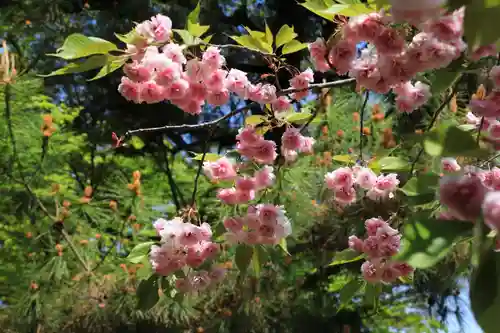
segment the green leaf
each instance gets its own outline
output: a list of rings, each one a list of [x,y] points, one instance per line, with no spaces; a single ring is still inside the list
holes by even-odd
[[[286,116],[286,118],[285,118],[288,122],[295,123],[305,122],[305,121],[309,120],[312,115],[311,113],[307,112],[293,112]]]
[[[138,308],[141,310],[146,311],[150,309],[158,302],[159,298],[158,292],[159,288],[158,277],[159,276],[153,275],[147,279],[140,282],[136,292],[138,299]]]
[[[187,18],[188,26],[190,22],[194,24],[199,23],[200,6],[200,2],[199,1],[194,9],[194,10],[189,13]]]
[[[473,50],[480,46],[491,44],[497,42],[500,36],[500,20],[497,19],[500,17],[500,6],[490,3],[487,7],[484,0],[476,0],[471,2],[466,6],[464,22],[464,35],[469,48]]]
[[[144,265],[142,267],[137,270],[135,275],[137,280],[141,281],[142,280],[146,279],[148,277],[152,274],[152,267],[148,260],[148,259],[146,255],[143,260],[139,263],[141,263]]]
[[[264,53],[272,53],[272,48],[270,52],[265,46],[261,45],[263,44],[251,36],[249,35],[244,35],[242,36],[230,36],[231,40],[232,39],[240,45],[245,47],[251,50],[253,50]]]
[[[379,163],[380,167],[380,170],[384,172],[395,171],[409,171],[411,167],[410,163],[408,161],[398,157],[385,157],[381,159],[380,159]]]
[[[252,247],[245,244],[240,244],[236,247],[235,256],[235,261],[237,268],[241,271],[239,272],[244,273],[247,271],[248,267],[249,266],[252,259],[254,250]]]
[[[196,45],[201,43],[203,41],[197,37],[193,36],[193,34],[187,30],[179,29],[171,29],[180,36],[182,40],[185,45]]]
[[[500,322],[500,256],[491,249],[488,249],[481,257],[479,266],[472,276],[470,292],[471,306],[475,318],[478,323],[485,332],[497,332]]]
[[[134,149],[138,150],[142,149],[145,145],[145,144],[142,139],[141,139],[137,136],[132,136],[131,140],[130,141],[131,145],[135,148]]]
[[[252,30],[247,27],[245,27],[245,28],[249,34],[255,41],[265,53],[272,54],[273,52],[272,41],[272,39],[270,44],[268,41],[268,34],[265,32],[256,31]]]
[[[189,23],[188,21],[188,27],[187,29],[190,34],[195,37],[200,37],[206,33],[209,30],[210,26],[206,25],[201,25],[197,23]],[[193,40],[196,41],[196,40],[197,39]]]
[[[259,277],[260,276],[261,268],[262,267],[266,264],[269,258],[269,255],[266,250],[263,246],[256,246],[254,249],[253,253],[252,262],[253,271],[254,271],[257,277]]]
[[[336,275],[333,277],[333,281],[328,285],[328,292],[332,292],[330,293],[336,292],[342,289],[346,284],[350,282],[349,278],[345,275]]]
[[[265,27],[265,33],[266,43],[272,47],[273,43],[273,39],[274,39],[273,35],[269,27],[266,22]]]
[[[294,53],[304,49],[308,47],[308,44],[304,43],[302,43],[296,40],[293,40],[283,45],[282,54],[283,55]]]
[[[76,62],[70,63],[64,67],[45,75],[38,75],[44,77],[48,77],[58,75],[63,75],[75,73],[79,73],[89,71],[100,67],[105,65],[107,61],[107,57],[104,55],[95,55],[88,58],[81,62]]]
[[[127,260],[133,263],[140,263],[148,253],[151,247],[156,242],[144,242],[146,243],[141,243],[137,245],[132,249],[127,257]]]
[[[294,27],[293,26],[289,26],[285,24],[281,27],[276,36],[276,48],[277,48],[285,44],[286,44],[294,39],[298,36],[294,31]]]
[[[473,224],[469,222],[438,220],[428,216],[427,215],[431,213],[421,213],[405,224],[403,231],[403,246],[400,252],[394,260],[404,261],[416,268],[429,268],[433,266],[446,256],[457,242],[467,235],[471,234],[473,228]]]
[[[135,29],[124,35],[115,33],[115,35],[118,39],[126,44],[142,44],[140,43],[146,41],[146,39],[140,35],[139,35]]]
[[[356,278],[348,283],[341,289],[339,298],[341,305],[341,307],[343,307],[349,303],[359,290],[363,287],[364,283],[362,280]]]
[[[366,305],[376,309],[378,307],[379,303],[380,296],[382,292],[382,284],[380,283],[367,283],[365,290],[363,301],[364,305]]]
[[[362,259],[365,257],[364,254],[361,254],[349,248],[339,252],[337,252],[331,263],[327,266],[335,266],[344,264],[357,261]]]
[[[439,175],[432,173],[428,173],[430,174],[425,174],[419,175],[410,179],[400,190],[407,196],[419,196],[425,194],[434,193],[437,191],[437,187],[440,179]]]
[[[109,56],[106,58],[108,58],[107,62],[101,69],[97,74],[96,76],[89,80],[90,81],[96,80],[105,76],[115,71],[120,68],[127,62],[128,58],[129,57],[118,56],[120,57],[113,56]]]
[[[335,155],[334,157],[333,155],[333,160],[337,162],[348,164],[352,164],[356,162],[355,158],[350,155]]]
[[[260,115],[252,115],[250,116],[245,118],[245,124],[255,126],[264,123],[266,120],[267,122],[267,117]]]
[[[55,54],[49,54],[47,55],[58,57],[67,60],[69,60],[81,58],[96,54],[107,54],[111,51],[117,51],[118,49],[116,45],[106,40],[100,38],[94,37],[88,37],[78,33],[74,33],[67,37],[62,46],[57,51]]]
[[[453,85],[460,76],[461,72],[457,70],[449,68],[442,68],[434,72],[434,79],[431,84],[431,92],[436,95],[441,93]]]
[[[291,255],[290,254],[287,248],[287,242],[286,238],[285,238],[281,239],[281,240],[279,244],[279,246],[287,255]]]
[[[219,155],[214,153],[206,153],[205,156],[204,161],[209,162],[214,162],[220,159],[222,156]],[[197,153],[199,154],[195,154],[192,158],[193,160],[197,160],[201,161],[203,158],[203,153]]]
[[[488,155],[488,152],[480,148],[473,134],[466,130],[462,129],[457,126],[449,126],[436,129],[428,133],[424,139],[424,148],[427,153],[432,156],[454,157],[458,156],[471,157],[483,157]]]

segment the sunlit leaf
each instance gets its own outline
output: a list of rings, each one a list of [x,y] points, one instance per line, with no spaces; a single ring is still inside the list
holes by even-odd
[[[127,257],[127,260],[133,263],[140,263],[147,255],[151,247],[156,242],[144,242],[146,243],[141,243],[137,245],[132,249]]]
[[[357,261],[362,259],[365,257],[364,254],[361,254],[351,249],[347,249],[340,252],[337,252],[334,257],[332,261],[328,266],[335,266]]]
[[[296,40],[293,40],[283,45],[282,51],[282,55],[284,55],[294,53],[304,49],[308,47],[308,44],[304,43],[302,43]]]
[[[251,125],[253,126],[261,124],[267,120],[267,117],[260,115],[252,115],[250,116],[245,118],[245,124],[247,125]]]
[[[107,61],[106,63],[97,74],[96,76],[89,80],[90,81],[96,80],[105,76],[115,71],[120,68],[127,62],[128,58],[129,57],[117,56],[109,56],[107,57]]]
[[[212,162],[216,161],[222,157],[222,156],[219,155],[214,153],[206,153],[204,159],[204,161],[208,162]],[[193,160],[197,160],[201,161],[203,158],[204,153],[197,153],[199,154],[195,154],[192,158]]]
[[[118,49],[116,45],[106,40],[100,38],[94,37],[88,37],[82,34],[74,33],[67,37],[63,44],[57,51],[55,54],[47,54],[49,55],[57,57],[68,60],[76,59],[85,57],[96,54],[107,54],[111,51],[117,51]]]
[[[79,73],[89,71],[100,67],[105,65],[108,61],[107,56],[103,55],[95,55],[88,58],[81,62],[74,62],[70,63],[64,67],[54,71],[48,74],[38,76],[45,77],[59,75],[63,75],[75,73]]]
[[[141,310],[146,311],[152,308],[158,302],[159,298],[158,291],[160,287],[158,281],[158,276],[154,275],[147,279],[140,282],[136,292],[138,299],[138,308]]]
[[[289,26],[285,24],[281,27],[276,36],[276,48],[277,48],[285,44],[286,44],[294,39],[298,36],[294,31],[294,30],[293,26]]]

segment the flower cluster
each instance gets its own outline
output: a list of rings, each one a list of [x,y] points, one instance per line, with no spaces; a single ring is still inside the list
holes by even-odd
[[[413,272],[413,268],[405,263],[391,261],[391,258],[398,253],[400,248],[401,236],[397,230],[392,228],[387,222],[379,218],[373,218],[365,221],[365,226],[368,237],[362,240],[355,236],[349,236],[349,246],[352,250],[363,253],[367,256],[367,260],[361,267],[362,273],[365,280],[372,283],[376,283],[380,282],[389,283],[396,281],[399,277],[406,276]]]
[[[397,96],[396,103],[399,110],[403,112],[411,112],[426,103],[431,95],[429,86],[421,82],[410,83],[417,73],[448,66],[453,60],[458,59],[467,46],[462,38],[463,32],[464,7],[448,14],[436,9],[440,7],[443,1],[427,1],[407,2],[394,1],[392,17],[381,13],[374,13],[353,17],[342,29],[342,37],[330,50],[324,40],[319,38],[309,46],[311,57],[316,69],[323,72],[332,67],[340,74],[348,73],[357,80],[358,85],[379,93],[387,93],[392,89]],[[413,37],[411,43],[406,43],[406,37],[403,30],[395,28],[392,24],[402,19],[412,21],[421,31]],[[368,42],[371,46],[361,52],[361,56],[357,58],[356,45],[360,42]],[[478,51],[482,57],[491,54],[491,47],[484,47],[469,56],[477,57]]]
[[[299,129],[292,127],[288,127],[282,136],[281,152],[285,159],[285,160],[290,162],[295,161],[298,155],[298,152],[303,153],[309,154],[313,153],[313,147],[316,140],[312,137],[306,137],[301,134]]]
[[[285,212],[282,207],[269,204],[258,204],[260,205],[248,207],[247,215],[243,217],[230,217],[224,219],[224,225],[227,230],[225,236],[228,242],[232,243],[259,244],[279,244],[282,239],[290,235],[292,230],[290,220],[285,216]]]
[[[217,193],[217,197],[225,203],[230,205],[243,204],[255,199],[256,192],[268,188],[274,184],[275,176],[273,172],[273,167],[269,166],[265,166],[254,173],[253,177],[245,176],[240,176],[235,178],[235,187],[220,189]]]
[[[197,291],[202,291],[207,289],[221,282],[226,274],[226,270],[221,267],[216,267],[211,269],[211,271],[201,270],[197,271],[193,271],[186,275],[185,277],[176,279],[175,284],[177,289],[181,292],[185,293],[189,293]]]
[[[257,133],[254,127],[248,126],[240,129],[239,133],[236,137],[238,142],[236,147],[239,154],[257,163],[262,164],[272,164],[277,157],[276,148],[276,143],[273,141],[265,140],[263,136]]]
[[[336,202],[343,205],[347,205],[356,202],[357,198],[355,186],[367,191],[366,196],[372,200],[383,200],[389,198],[393,198],[399,182],[396,174],[376,175],[371,169],[357,166],[352,168],[344,167],[338,169],[325,175],[325,182],[327,187],[334,191]]]
[[[186,112],[195,115],[201,113],[203,104],[207,103],[216,106],[225,105],[229,100],[232,92],[239,97],[263,104],[270,104],[277,113],[291,109],[291,100],[285,96],[278,96],[276,86],[269,84],[252,84],[247,77],[247,73],[237,69],[225,70],[224,66],[226,62],[218,47],[210,46],[203,53],[201,59],[195,58],[187,59],[183,52],[183,47],[171,41],[172,25],[170,18],[159,14],[144,22],[137,25],[134,31],[143,38],[137,40],[135,44],[127,44],[127,50],[133,61],[124,66],[125,75],[121,80],[118,90],[127,100],[137,103],[156,103],[168,100]],[[307,90],[309,83],[314,80],[312,70],[308,69],[290,80],[290,87],[299,90]],[[295,99],[300,99],[307,96],[307,91],[299,91],[291,96]]]
[[[455,158],[442,158],[441,163],[442,170],[446,172],[457,172],[461,170],[461,166],[460,166]]]
[[[181,218],[176,218],[172,220],[159,219],[153,224],[156,230],[161,239],[161,246],[153,245],[150,252],[150,261],[155,272],[158,274],[166,276],[186,266],[194,267],[198,267],[206,260],[213,257],[217,254],[219,249],[218,245],[211,241],[212,233],[210,226],[204,222],[200,227],[189,223],[184,223]]]

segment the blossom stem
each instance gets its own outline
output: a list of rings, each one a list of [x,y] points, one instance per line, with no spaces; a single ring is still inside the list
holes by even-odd
[[[365,93],[365,96],[364,101],[361,108],[360,115],[360,134],[359,153],[359,160],[362,165],[363,163],[363,143],[364,135],[363,131],[364,123],[364,117],[365,111],[369,96],[369,92],[368,89]]]
[[[203,153],[197,172],[194,182],[194,187],[191,200],[191,206],[192,208],[195,204],[196,200],[196,195],[198,187],[198,181],[202,170],[206,155],[208,151],[209,146],[209,142],[212,136],[212,130],[210,130],[208,134],[207,140],[205,142],[203,149]]]

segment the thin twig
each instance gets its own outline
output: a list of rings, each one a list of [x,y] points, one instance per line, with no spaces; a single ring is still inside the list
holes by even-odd
[[[127,131],[124,136],[126,138],[138,133],[143,133],[164,131],[185,130],[196,130],[212,126],[232,117],[249,109],[254,106],[259,104],[255,102],[251,102],[244,107],[235,110],[221,117],[214,120],[202,123],[194,124],[170,125],[148,128],[136,129]],[[277,92],[278,97],[279,96],[290,94],[297,92],[315,89],[330,88],[343,86],[355,82],[355,78],[351,78],[335,81],[316,84],[312,84],[308,87],[304,89],[292,89],[294,88],[287,89]]]
[[[427,132],[432,129],[440,114],[444,108],[448,105],[455,94],[456,93],[456,89],[460,80],[457,80],[456,83],[451,92],[438,108],[434,114],[433,119],[432,117],[431,121],[426,129],[426,133]],[[420,158],[424,152],[425,148],[423,147],[422,146],[418,153],[411,166],[409,178],[410,179],[412,178],[413,172]]]
[[[360,134],[359,153],[359,160],[361,164],[364,164],[363,159],[363,143],[364,135],[363,131],[364,123],[364,116],[366,107],[369,97],[369,92],[368,89],[365,93],[365,98],[361,108],[360,117]]]
[[[209,146],[209,142],[211,138],[213,131],[214,130],[210,130],[208,136],[207,140],[205,142],[203,150],[203,154],[200,162],[194,182],[194,187],[191,199],[191,207],[195,206],[196,195],[198,187],[198,181],[202,171],[205,158],[208,151]]]
[[[74,254],[77,258],[80,263],[85,269],[87,272],[91,272],[91,271],[87,264],[74,245],[71,238],[64,229],[61,229],[60,232],[70,247],[70,248]]]

